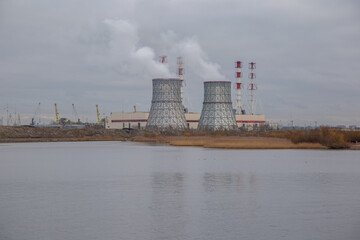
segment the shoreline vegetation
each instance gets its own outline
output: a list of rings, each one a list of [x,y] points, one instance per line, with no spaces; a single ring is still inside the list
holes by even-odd
[[[107,129],[96,129],[92,128],[80,129],[40,128],[21,126],[14,127],[6,126],[0,126],[0,143],[33,142],[66,142],[89,141],[127,141],[165,144],[173,146],[193,146],[209,148],[234,149],[349,149],[360,150],[360,131],[344,131],[323,127],[318,129],[308,130],[275,131],[271,132],[254,132],[222,131],[208,132],[193,130],[177,131],[173,130],[161,131],[133,130]]]

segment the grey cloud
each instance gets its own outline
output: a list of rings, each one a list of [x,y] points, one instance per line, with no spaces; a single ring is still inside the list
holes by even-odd
[[[156,63],[157,55],[169,55],[168,71],[173,74],[176,69],[176,57],[188,46],[188,58],[184,57],[186,87],[184,94],[193,111],[200,112],[202,99],[202,81],[208,73],[216,78],[234,80],[234,61],[239,59],[246,63],[252,61],[257,62],[257,81],[259,88],[256,94],[269,119],[289,119],[289,113],[305,121],[312,117],[319,122],[360,124],[360,115],[355,109],[360,99],[360,68],[360,16],[358,12],[360,5],[359,1],[321,0],[276,1],[230,0],[188,0],[122,1],[112,0],[100,2],[94,0],[62,1],[40,0],[36,1],[14,0],[2,0],[0,4],[0,81],[2,85],[0,92],[0,104],[10,103],[12,109],[30,115],[39,101],[44,102],[44,111],[52,115],[54,101],[64,107],[64,114],[71,114],[71,103],[79,104],[78,111],[89,112],[89,118],[96,118],[92,114],[93,105],[99,103],[106,113],[122,110],[129,111],[135,103],[145,110],[150,106],[151,92],[151,78],[164,68]],[[131,35],[131,31],[121,34],[104,20],[113,21],[123,20],[136,26],[137,36]]]

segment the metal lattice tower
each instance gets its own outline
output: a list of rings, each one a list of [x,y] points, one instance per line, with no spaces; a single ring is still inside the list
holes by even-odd
[[[254,91],[257,90],[257,86],[254,82],[254,81],[256,77],[255,71],[256,67],[256,63],[254,62],[250,62],[249,65],[250,72],[249,74],[250,84],[248,86],[248,90],[252,91],[251,92],[251,96],[250,113],[252,115],[254,115],[255,109],[255,104]]]
[[[169,79],[153,79],[153,91],[152,102],[150,111],[146,126],[146,129],[159,129],[161,130],[169,128],[176,129],[185,129],[186,125],[185,115],[182,104],[181,93],[180,88],[181,90],[182,80],[175,78]]]
[[[234,112],[232,107],[231,94],[231,81],[208,81],[204,83],[204,99],[203,106],[199,122],[198,129],[201,130],[223,130],[236,129],[236,121]]]
[[[159,62],[163,64],[167,63],[167,56],[164,55],[159,57]]]
[[[182,105],[185,113],[186,111],[187,113],[187,108],[185,107],[184,100],[183,91],[184,85],[183,70],[184,70],[183,66],[183,62],[182,57],[178,57],[177,59],[178,69],[178,76],[181,81],[182,79],[182,83],[180,91],[181,93]]]
[[[236,81],[236,86],[235,84],[236,90],[236,104],[235,108],[238,114],[245,114],[245,109],[242,103],[241,98],[241,89],[243,89],[244,88],[242,82],[241,83],[242,74],[242,70],[241,72],[242,66],[242,62],[240,61],[236,61],[235,65]]]

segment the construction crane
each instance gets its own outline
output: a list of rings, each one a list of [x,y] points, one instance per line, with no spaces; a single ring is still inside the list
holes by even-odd
[[[16,124],[16,125],[21,126],[21,120],[19,112],[18,114]]]
[[[8,116],[7,123],[8,126],[13,126],[14,124],[12,115],[11,112]]]
[[[98,108],[98,104],[96,104],[96,107],[97,119],[96,123],[99,123],[97,124],[102,123],[100,115]]]
[[[40,107],[41,103],[39,102],[34,114],[34,116],[32,117],[30,125],[34,126],[35,124],[36,126],[36,120],[35,120],[38,114],[39,116],[37,124],[41,123],[40,122]]]
[[[70,123],[70,120],[66,118],[60,118],[59,115],[57,108],[57,104],[56,103],[54,104],[55,108],[55,120],[54,122],[58,124],[66,124]]]
[[[59,114],[57,108],[57,104],[56,103],[54,104],[55,108],[55,121],[53,122],[58,123],[60,122]]]
[[[75,118],[77,121],[77,123],[81,123],[80,119],[77,112],[74,104],[72,104],[73,110],[75,117]]]

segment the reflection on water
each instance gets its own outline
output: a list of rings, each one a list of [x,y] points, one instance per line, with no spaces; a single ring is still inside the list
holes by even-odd
[[[186,229],[187,220],[185,205],[184,175],[178,172],[172,173],[163,173],[155,172],[152,176],[151,186],[152,190],[152,199],[150,207],[152,218],[152,230],[154,234],[151,235],[151,239],[188,239],[184,234],[184,229]]]
[[[241,186],[241,173],[236,174],[226,173],[205,173],[203,177],[203,183],[205,191],[210,192],[222,190],[228,188],[232,188],[235,190],[240,190]]]
[[[360,235],[360,159],[357,151],[312,151],[280,150],[264,151],[224,150],[159,146],[149,146],[133,143],[93,142],[89,143],[62,143],[14,144],[0,145],[0,239],[24,239],[28,240],[49,239],[82,239],[86,240],[105,239],[151,239],[202,239],[206,240],[225,239],[264,239],[268,240],[289,239],[295,240],[332,239],[358,240]]]

